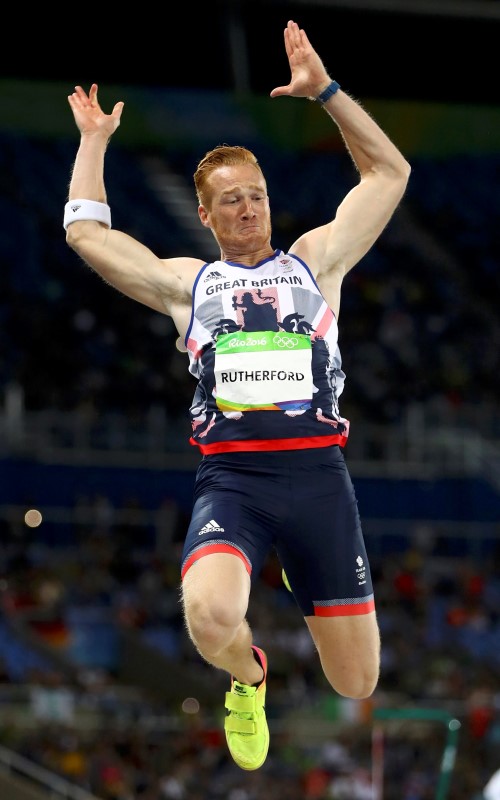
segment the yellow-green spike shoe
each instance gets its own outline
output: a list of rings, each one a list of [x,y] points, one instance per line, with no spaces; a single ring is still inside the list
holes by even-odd
[[[231,690],[226,693],[225,707],[228,712],[224,724],[226,739],[232,758],[239,767],[245,770],[256,770],[264,764],[268,753],[269,745],[269,731],[266,718],[265,707],[267,668],[267,657],[263,650],[255,646],[251,646],[264,671],[264,676],[259,686],[250,686],[231,679]]]

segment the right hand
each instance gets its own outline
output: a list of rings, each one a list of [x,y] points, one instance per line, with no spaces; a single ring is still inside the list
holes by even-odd
[[[108,138],[114,133],[120,124],[120,120],[124,104],[122,101],[116,103],[111,114],[106,114],[102,111],[97,98],[98,86],[94,83],[90,88],[88,96],[81,86],[76,86],[74,93],[68,96],[68,101],[72,110],[76,124],[81,134],[88,134],[101,133]]]

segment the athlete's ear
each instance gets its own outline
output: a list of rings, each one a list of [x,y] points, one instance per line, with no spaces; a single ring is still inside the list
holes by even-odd
[[[206,227],[211,227],[209,221],[209,216],[207,211],[203,205],[199,205],[198,208],[198,213],[201,223]]]

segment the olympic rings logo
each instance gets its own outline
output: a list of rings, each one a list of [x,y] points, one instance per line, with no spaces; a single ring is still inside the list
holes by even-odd
[[[273,344],[280,348],[292,349],[298,345],[298,341],[297,337],[291,336],[284,334],[276,334],[273,339]]]

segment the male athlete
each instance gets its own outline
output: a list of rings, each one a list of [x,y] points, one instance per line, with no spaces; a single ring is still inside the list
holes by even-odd
[[[245,771],[261,768],[268,754],[269,734],[265,713],[267,656],[254,642],[246,619],[251,587],[271,549],[275,548],[315,644],[325,676],[338,694],[353,698],[370,697],[378,681],[380,644],[371,577],[353,488],[342,454],[350,428],[338,409],[344,380],[338,343],[338,321],[342,280],[378,239],[406,191],[410,165],[369,114],[332,79],[303,29],[290,20],[283,35],[291,72],[290,83],[271,90],[270,97],[290,96],[318,102],[318,113],[327,113],[341,135],[359,178],[327,223],[302,234],[286,253],[272,245],[270,208],[265,179],[255,155],[243,146],[220,145],[203,156],[194,175],[200,223],[211,230],[220,248],[220,258],[211,264],[189,256],[162,259],[128,234],[112,228],[104,181],[104,159],[109,140],[120,124],[124,102],[117,102],[109,116],[99,107],[96,83],[87,93],[79,85],[68,98],[81,139],[73,169],[64,219],[68,245],[107,282],[128,297],[172,318],[189,357],[189,369],[198,382],[191,409],[192,442],[203,456],[197,472],[193,510],[182,557],[182,598],[187,630],[202,659],[232,676],[226,698],[225,736],[233,759]]]

